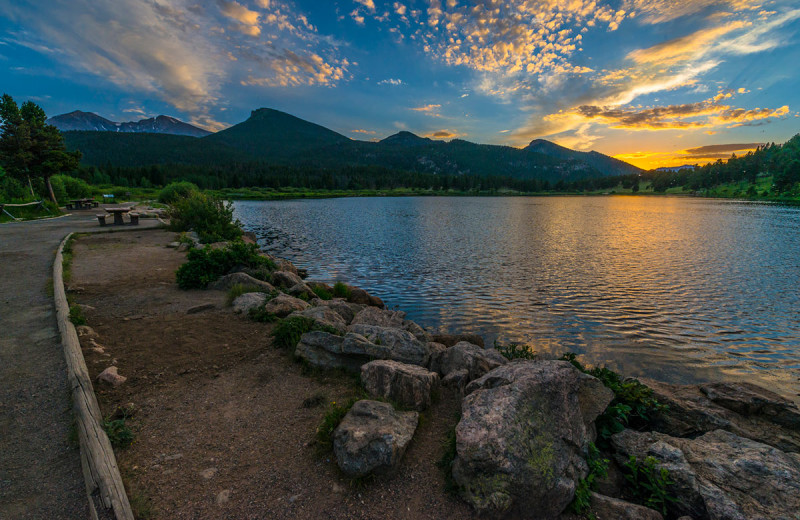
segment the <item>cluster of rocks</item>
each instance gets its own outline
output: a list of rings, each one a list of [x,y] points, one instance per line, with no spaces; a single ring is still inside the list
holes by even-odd
[[[98,342],[99,336],[93,328],[85,325],[76,327],[76,331],[83,347],[96,354],[102,357],[98,361],[100,363],[103,357],[107,358],[111,356],[106,352],[106,348]],[[96,378],[97,382],[112,387],[117,387],[123,384],[128,378],[118,373],[118,367],[114,365],[116,361],[112,359],[112,364],[100,372]]]
[[[240,272],[221,278],[213,287],[222,289],[237,284],[252,285],[267,292],[284,291],[271,298],[262,292],[242,295],[233,304],[240,312],[259,305],[278,317],[305,316],[335,333],[316,330],[302,335],[294,354],[315,368],[357,371],[370,398],[356,402],[333,434],[334,453],[342,472],[353,478],[391,472],[398,467],[419,423],[419,412],[426,410],[441,385],[456,389],[462,397],[461,418],[455,430],[456,451],[451,474],[461,496],[482,514],[542,519],[558,518],[572,501],[580,481],[587,477],[589,447],[597,438],[595,422],[615,396],[595,377],[585,374],[564,360],[508,360],[495,349],[484,347],[482,338],[468,335],[431,335],[400,311],[386,310],[382,301],[355,287],[349,299],[320,300],[313,291],[319,286],[332,293],[332,287],[305,281],[289,262],[275,260],[280,267],[267,284]],[[795,519],[800,506],[800,412],[793,403],[752,384],[669,385],[652,381],[644,381],[669,408],[655,417],[651,431],[624,430],[610,438],[611,469],[597,492],[591,495],[591,509],[597,518],[663,519],[661,512],[629,502],[622,469],[632,456],[639,461],[652,457],[657,467],[669,470],[668,493],[676,499],[667,503],[667,518],[728,520],[761,519]]]

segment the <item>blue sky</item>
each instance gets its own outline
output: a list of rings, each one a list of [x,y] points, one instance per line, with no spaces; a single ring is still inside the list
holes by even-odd
[[[52,116],[80,108],[120,122],[166,113],[215,131],[246,119],[252,109],[270,106],[359,139],[380,139],[404,129],[437,139],[463,138],[475,142],[523,146],[535,138],[544,138],[579,150],[595,149],[645,167],[710,161],[770,141],[782,142],[800,131],[800,44],[800,6],[791,1],[719,0],[481,0],[318,1],[242,0],[0,0],[0,89],[20,100],[33,99]]]

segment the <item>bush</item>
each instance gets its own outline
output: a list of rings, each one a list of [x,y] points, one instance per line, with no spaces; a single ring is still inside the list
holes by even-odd
[[[602,457],[599,451],[593,443],[590,443],[588,449],[587,464],[589,468],[589,473],[586,478],[579,480],[577,484],[573,500],[569,505],[569,509],[576,514],[583,514],[589,507],[591,499],[591,493],[597,488],[597,480],[607,476],[608,465],[610,461]]]
[[[86,198],[91,196],[91,188],[84,180],[71,177],[67,175],[52,175],[50,180],[57,198],[61,202],[65,202],[72,199]]]
[[[173,203],[170,213],[170,228],[175,231],[187,231],[194,230],[198,235],[202,243],[237,240],[241,237],[242,233],[239,222],[233,220],[233,210],[231,202],[227,204],[222,201],[201,193],[193,193],[188,197],[180,199]]]
[[[158,196],[158,201],[167,204],[172,204],[181,199],[187,198],[193,194],[201,192],[196,184],[184,181],[170,183],[161,190]]]
[[[670,478],[667,468],[656,468],[658,461],[653,457],[646,457],[643,462],[638,462],[635,456],[631,456],[629,461],[625,463],[625,477],[628,482],[635,501],[647,507],[660,511],[665,517],[667,513],[667,506],[669,502],[677,502],[676,498],[668,493],[667,488],[674,483]]]
[[[272,333],[274,340],[274,345],[279,348],[286,349],[292,349],[296,347],[302,335],[312,330],[315,324],[314,320],[310,318],[299,316],[295,316],[281,321],[275,328]]]
[[[71,305],[69,309],[69,318],[75,327],[79,326],[86,325],[87,321],[84,315],[81,307],[77,305]]]
[[[621,431],[627,426],[637,429],[647,429],[651,423],[653,414],[668,410],[667,405],[661,404],[654,396],[653,390],[635,379],[627,379],[623,380],[619,374],[605,367],[585,368],[578,362],[574,353],[567,353],[560,359],[568,361],[583,372],[599,379],[603,384],[614,392],[614,398],[603,414],[598,417],[596,421],[600,442],[604,447],[612,435]]]
[[[214,281],[226,274],[235,266],[240,265],[256,268],[264,266],[269,266],[272,262],[267,258],[260,255],[256,245],[242,242],[234,242],[223,249],[213,249],[209,247],[189,250],[186,262],[177,270],[176,275],[178,286],[182,289],[188,289],[205,288],[209,283]]]
[[[334,296],[324,287],[320,285],[315,285],[312,289],[315,294],[322,300],[331,300]]]
[[[341,298],[349,299],[351,295],[351,288],[347,285],[342,282],[336,282],[333,287],[334,296]]]
[[[5,203],[20,203],[30,196],[30,192],[23,183],[16,179],[9,176],[0,174],[0,202]]]

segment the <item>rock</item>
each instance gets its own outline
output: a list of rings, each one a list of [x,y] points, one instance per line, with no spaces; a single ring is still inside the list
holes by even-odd
[[[298,344],[295,352],[296,356],[307,361],[310,365],[326,369],[341,368],[352,371],[360,371],[362,365],[375,359],[389,359],[408,363],[425,359],[427,355],[427,345],[421,343],[414,339],[410,333],[396,329],[386,329],[386,331],[394,331],[400,338],[391,337],[392,333],[388,332],[381,337],[386,340],[378,344],[355,332],[348,332],[343,337],[320,331],[314,331],[304,334]],[[422,366],[421,363],[410,363]],[[389,341],[397,338],[399,341]]]
[[[204,479],[208,480],[214,477],[218,471],[219,470],[215,467],[211,467],[204,470],[200,472],[200,474]]]
[[[355,403],[334,432],[333,439],[334,452],[339,466],[343,473],[354,478],[363,477],[370,474],[389,472],[398,466],[415,431],[418,423],[418,412],[396,412],[389,403],[366,400],[362,400]]]
[[[405,319],[406,313],[402,311],[396,311],[388,310],[376,307],[368,306],[359,312],[352,321],[351,325],[370,325],[388,328],[395,328],[405,330],[412,333],[418,339],[426,342],[430,341],[430,335],[417,324],[412,321]]]
[[[224,489],[226,490],[223,490],[217,495],[216,500],[217,505],[223,505],[229,502],[232,491],[232,490],[228,489]]]
[[[346,323],[340,315],[327,306],[322,306],[320,307],[309,307],[304,310],[293,312],[289,317],[301,316],[313,319],[318,325],[332,328],[341,333],[345,332],[347,327]]]
[[[113,387],[117,387],[124,383],[128,379],[124,376],[118,374],[118,368],[115,366],[111,366],[102,371],[97,377],[98,381],[112,386]]]
[[[186,314],[194,314],[206,311],[215,309],[216,305],[212,303],[207,303],[209,304],[204,304],[192,307],[186,310]]]
[[[422,366],[427,366],[430,356],[430,351],[428,344],[417,339],[414,335],[407,331],[401,329],[359,324],[360,325],[351,325],[347,330],[361,335],[374,344],[386,346],[390,349],[391,354],[390,358],[401,362]]]
[[[265,303],[264,308],[266,312],[282,318],[296,311],[302,311],[310,307],[309,303],[289,295],[282,293]]]
[[[291,261],[285,259],[279,258],[275,258],[274,260],[276,264],[279,271],[291,273],[296,275],[302,279],[301,270],[296,267]]]
[[[449,374],[442,379],[442,385],[449,387],[454,387],[463,395],[467,384],[469,383],[469,372],[465,369],[451,371]]]
[[[257,244],[257,235],[253,232],[243,232],[242,235],[242,240],[246,243],[253,244]]]
[[[261,306],[265,303],[267,296],[265,293],[259,292],[244,293],[238,297],[233,301],[232,306],[235,313],[242,313],[247,314],[250,310]]]
[[[95,340],[99,338],[99,336],[93,328],[85,325],[80,326],[76,327],[76,331],[79,337],[84,338],[84,337],[90,339],[95,339]]]
[[[235,285],[241,285],[247,287],[254,287],[264,292],[271,292],[276,289],[271,284],[257,279],[243,272],[238,272],[226,275],[213,282],[208,285],[208,289],[228,291]]]
[[[302,279],[294,272],[286,271],[279,270],[272,273],[272,284],[279,287],[288,288],[294,287],[295,285],[303,283]]]
[[[166,247],[169,248],[177,249],[181,244],[180,242],[176,241],[168,243]]]
[[[291,287],[287,292],[291,295],[300,298],[304,296],[306,300],[311,300],[317,296],[309,286],[302,282]]]
[[[384,308],[385,306],[384,302],[379,298],[371,295],[363,289],[352,286],[348,286],[350,289],[350,296],[347,301],[359,304]]]
[[[474,334],[432,334],[432,341],[443,344],[447,347],[451,347],[459,343],[464,341],[481,347],[485,347],[484,340],[480,335]]]
[[[590,510],[595,516],[596,520],[663,520],[662,513],[646,507],[596,493],[592,492],[590,504]]]
[[[323,282],[315,281],[306,281],[307,285],[309,285],[312,289],[321,289],[333,295],[334,290],[332,286]]]
[[[467,370],[467,383],[482,376],[491,370],[508,362],[506,358],[494,349],[484,349],[476,345],[462,341],[454,346],[437,353],[436,357],[432,357],[429,368],[445,377],[454,371]]]
[[[322,300],[317,298],[311,301],[313,305],[320,306],[327,306],[342,317],[347,324],[350,325],[357,313],[358,313],[364,308],[357,304],[349,303],[342,299]]]
[[[651,380],[642,381],[652,388],[659,402],[667,404],[670,408],[654,418],[654,430],[676,437],[693,437],[718,429],[729,431],[737,435],[768,444],[786,452],[800,453],[800,411],[794,403],[756,385],[748,383],[722,383],[691,385],[673,385]]]
[[[457,455],[453,465],[452,475],[464,498],[481,513],[515,515],[538,519],[555,519],[572,500],[577,482],[588,474],[588,467],[584,459],[590,442],[594,440],[594,420],[612,400],[614,394],[595,378],[582,373],[566,361],[520,361],[500,366],[470,384],[462,406],[462,417],[456,428]]]
[[[432,392],[439,386],[439,375],[422,367],[389,360],[377,360],[364,364],[361,368],[361,380],[367,392],[373,396],[384,398],[410,408],[420,411],[427,409],[431,403]]]
[[[191,247],[191,245],[186,243],[182,243],[178,245],[177,250],[179,252],[184,252],[188,251]]]
[[[673,483],[667,490],[679,500],[667,504],[671,518],[686,515],[696,518],[706,518],[732,520],[758,519],[787,520],[794,519],[800,506],[800,456],[783,452],[771,446],[748,439],[724,430],[715,430],[694,439],[673,437],[657,432],[643,433],[625,430],[612,437],[611,441],[617,453],[615,457],[621,462],[634,455],[641,462],[647,457],[654,457],[658,463],[657,468],[666,468]]]

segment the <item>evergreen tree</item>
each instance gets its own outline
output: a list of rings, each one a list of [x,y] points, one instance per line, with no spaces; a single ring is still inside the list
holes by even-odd
[[[9,174],[21,180],[27,180],[30,185],[30,178],[41,178],[47,187],[51,201],[58,203],[49,179],[53,175],[73,170],[78,167],[81,155],[78,151],[70,152],[66,150],[62,134],[57,128],[46,123],[46,115],[43,109],[31,101],[26,101],[20,108],[10,95],[4,94],[0,100],[0,163]]]

